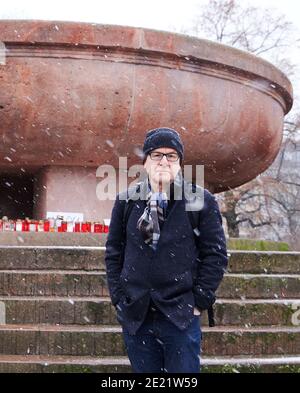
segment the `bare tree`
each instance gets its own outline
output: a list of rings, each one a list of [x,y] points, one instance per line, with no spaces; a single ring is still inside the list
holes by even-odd
[[[221,205],[221,210],[222,214],[226,220],[228,232],[228,235],[235,238],[240,236],[240,229],[241,225],[246,226],[248,225],[250,228],[255,229],[266,225],[271,226],[277,222],[271,216],[262,210],[265,204],[265,194],[261,190],[263,179],[258,179],[258,178],[248,183],[235,189],[230,190],[223,193],[218,197]]]
[[[232,46],[242,49],[262,57],[267,54],[269,59],[271,54],[276,58],[281,53],[294,44],[293,35],[294,29],[292,23],[286,20],[284,16],[275,12],[274,10],[263,9],[251,6],[245,7],[235,0],[209,0],[206,4],[199,6],[199,13],[196,17],[192,26],[187,29],[182,29],[186,33],[210,39]]]
[[[291,161],[287,156],[293,154],[292,146],[296,152],[300,143],[300,113],[294,110],[286,119],[284,126],[284,141],[280,152],[272,167],[264,174],[251,182],[238,188],[222,193],[219,198],[221,203],[222,214],[226,220],[229,237],[239,237],[241,227],[249,233],[258,233],[260,228],[267,227],[277,239],[282,239],[282,220],[291,235],[300,230],[296,224],[299,215],[300,181],[297,171],[290,172]],[[295,38],[295,30],[292,23],[288,22],[284,16],[273,11],[249,6],[245,7],[235,0],[208,0],[206,4],[199,6],[199,12],[190,28],[180,30],[184,33],[216,41],[242,49],[270,60],[291,78],[295,70],[295,66],[286,55],[289,48],[299,46],[300,38]]]

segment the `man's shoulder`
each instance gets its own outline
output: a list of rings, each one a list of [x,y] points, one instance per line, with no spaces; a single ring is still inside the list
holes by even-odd
[[[202,200],[203,204],[203,206],[211,201],[216,199],[214,195],[207,189],[195,183],[186,183],[185,187],[185,195],[189,200],[189,196],[193,199],[198,198],[196,199]]]
[[[215,195],[208,190],[208,189],[201,186],[195,183],[192,183],[192,188],[193,192],[198,193],[202,193],[205,198],[210,199],[215,199]]]
[[[214,194],[213,194],[207,189],[194,183],[190,187],[190,189],[192,192],[189,197],[186,198],[186,202],[187,210],[191,211],[195,215],[199,214],[202,216],[210,213],[210,211],[215,210],[218,203],[216,198]]]
[[[215,195],[208,190],[209,189],[204,188],[203,191],[204,189],[204,197],[208,199],[209,200],[214,200],[216,199]]]

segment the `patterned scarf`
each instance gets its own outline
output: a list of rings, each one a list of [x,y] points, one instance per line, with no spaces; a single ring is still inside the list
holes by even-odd
[[[137,227],[140,231],[146,244],[150,245],[156,251],[158,241],[160,236],[160,223],[162,224],[166,218],[166,210],[168,202],[166,193],[158,192],[153,192],[148,184],[149,191],[147,195],[146,207],[143,213],[139,219],[137,223]]]

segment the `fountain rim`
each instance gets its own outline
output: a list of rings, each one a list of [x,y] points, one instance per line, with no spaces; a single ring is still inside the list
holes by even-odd
[[[119,50],[141,51],[145,54],[162,54],[209,64],[220,69],[238,70],[243,73],[244,77],[254,80],[256,75],[259,80],[263,79],[270,84],[274,83],[276,94],[282,97],[284,104],[283,109],[286,115],[291,109],[293,104],[293,89],[290,80],[284,73],[271,63],[249,52],[243,51],[227,45],[188,35],[165,31],[139,27],[82,22],[66,21],[56,21],[28,19],[24,20],[7,19],[0,21],[0,40],[6,48],[26,46],[60,46],[82,48],[113,48]]]

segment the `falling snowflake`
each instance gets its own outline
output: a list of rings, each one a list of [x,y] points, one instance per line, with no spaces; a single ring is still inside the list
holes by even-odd
[[[114,143],[110,140],[106,140],[106,142],[105,140],[106,144],[110,146],[110,147],[114,147]]]

